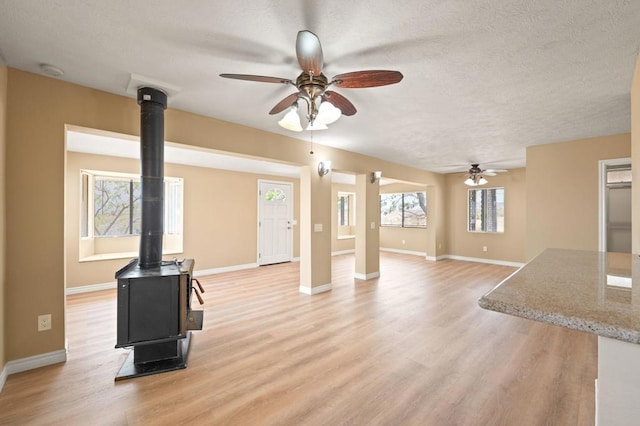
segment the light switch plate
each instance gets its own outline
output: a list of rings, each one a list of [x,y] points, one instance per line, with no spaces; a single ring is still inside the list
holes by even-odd
[[[321,224],[314,224],[314,232],[322,232],[323,230],[323,225]]]
[[[370,227],[372,228],[370,229],[375,229],[376,225],[376,224],[375,222],[371,222]]]

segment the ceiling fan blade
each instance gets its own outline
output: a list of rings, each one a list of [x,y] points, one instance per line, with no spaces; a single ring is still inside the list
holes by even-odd
[[[262,76],[255,75],[237,74],[220,74],[220,77],[234,79],[260,82],[273,83],[294,84],[290,79],[276,77]]]
[[[298,32],[296,43],[296,50],[297,58],[303,72],[311,72],[316,76],[322,72],[323,64],[323,56],[321,44],[317,36],[313,33],[306,30]]]
[[[503,173],[509,171],[505,169],[488,169],[483,171],[485,173],[491,173],[494,175],[498,173]]]
[[[496,173],[495,173],[491,171],[486,171],[482,172],[483,175],[488,176],[496,176]]]
[[[350,116],[354,115],[357,111],[355,107],[348,99],[336,92],[332,91],[325,91],[323,98],[328,102],[335,106],[336,108],[340,109],[343,115]]]
[[[277,114],[283,111],[291,106],[298,99],[299,93],[300,92],[296,92],[286,97],[279,102],[270,110],[269,114],[272,115]]]
[[[393,84],[400,82],[403,78],[403,74],[398,71],[376,70],[370,70],[366,71],[359,71],[341,74],[334,77],[332,82],[339,87],[344,88],[360,88],[375,87]]]

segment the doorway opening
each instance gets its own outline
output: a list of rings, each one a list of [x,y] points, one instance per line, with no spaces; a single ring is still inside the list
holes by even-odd
[[[600,161],[600,208],[599,251],[631,253],[632,236],[631,231],[632,213],[631,208],[632,186],[631,161],[628,157],[623,159],[605,160]]]

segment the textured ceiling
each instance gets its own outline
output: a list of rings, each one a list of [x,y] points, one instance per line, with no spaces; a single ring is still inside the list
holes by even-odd
[[[7,66],[40,73],[38,63],[51,63],[65,70],[60,79],[130,97],[125,91],[132,73],[149,77],[181,89],[170,98],[169,106],[309,141],[309,132],[295,133],[281,129],[267,111],[292,91],[290,86],[222,79],[220,73],[247,73],[295,79],[300,71],[295,56],[296,32],[305,28],[317,33],[323,46],[326,76],[366,69],[398,69],[406,77],[397,85],[363,89],[334,89],[351,100],[359,112],[351,117],[343,117],[326,131],[315,132],[313,141],[432,171],[447,172],[464,170],[469,162],[480,162],[482,166],[506,168],[524,166],[526,146],[630,131],[629,91],[640,39],[640,0],[554,0],[366,1],[270,1],[228,2],[205,0],[177,1],[0,0],[0,54]]]

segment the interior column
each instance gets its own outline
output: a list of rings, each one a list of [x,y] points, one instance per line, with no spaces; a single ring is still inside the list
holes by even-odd
[[[324,176],[320,176],[316,167],[308,166],[301,166],[300,172],[300,292],[311,295],[331,290],[331,178],[330,174]]]
[[[360,174],[356,176],[356,232],[355,255],[356,259],[355,278],[365,280],[373,279],[380,276],[379,269],[379,181],[371,182],[370,174]]]
[[[440,244],[439,239],[437,222],[439,218],[443,217],[445,213],[439,214],[435,214],[434,204],[444,206],[443,202],[437,203],[437,194],[438,188],[434,185],[426,186],[427,214],[427,230],[428,228],[426,247],[426,260],[436,261],[439,254],[439,250],[438,245]]]
[[[637,184],[640,182],[640,55],[638,55],[636,63],[631,88],[630,98],[631,120],[631,142],[632,164],[632,179],[634,183],[632,186],[632,253],[636,254],[640,254],[640,185]]]

